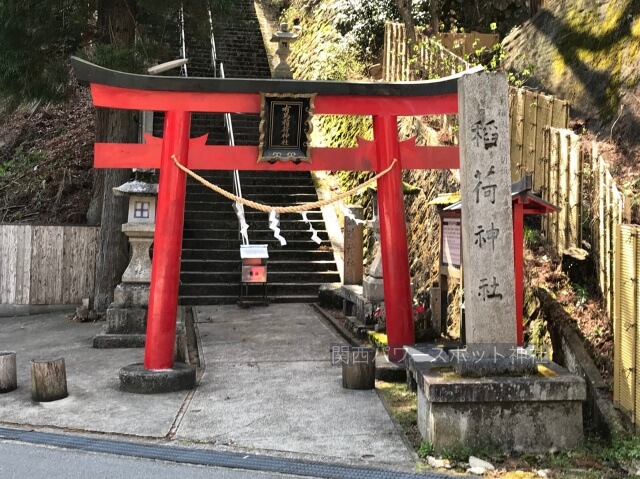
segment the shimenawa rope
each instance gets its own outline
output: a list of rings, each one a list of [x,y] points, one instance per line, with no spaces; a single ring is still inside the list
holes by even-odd
[[[347,191],[323,200],[296,206],[284,207],[277,207],[266,205],[239,197],[209,182],[186,167],[178,162],[176,155],[172,155],[172,158],[177,167],[196,180],[205,186],[234,202],[238,202],[248,207],[267,213],[274,211],[279,214],[284,213],[297,213],[328,205],[341,200],[355,193],[359,190],[366,187],[388,173],[397,164],[397,159],[394,159],[392,163],[384,170],[380,172],[370,179],[359,185]]]

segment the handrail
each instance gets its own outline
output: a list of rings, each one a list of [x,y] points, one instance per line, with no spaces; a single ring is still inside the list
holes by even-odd
[[[217,69],[217,54],[214,35],[212,14],[210,8],[208,8],[208,13],[210,25],[211,59],[214,77],[225,79],[224,65],[220,62],[219,75]],[[243,245],[249,245],[249,241],[247,231],[248,227],[246,221],[244,206],[241,202],[235,202],[235,210],[238,218],[239,226],[239,230]],[[235,140],[230,113],[224,113],[224,121],[227,132],[229,146],[235,146]],[[233,187],[234,193],[237,197],[242,198],[242,192],[238,170],[233,170]]]
[[[212,76],[217,77],[217,67],[216,63],[217,59],[217,51],[215,43],[213,23],[212,13],[211,12],[211,8],[207,7],[208,14],[210,27],[211,51],[211,64],[213,71],[214,75]]]
[[[185,59],[187,58],[186,53],[186,42],[185,31],[184,10],[181,4],[180,13],[181,35],[181,48],[182,58]],[[188,72],[186,63],[181,66],[181,73],[183,77],[188,77]]]
[[[235,203],[236,212],[239,222],[239,228],[243,244],[248,246],[249,242],[246,225],[246,218],[243,204],[239,202]],[[235,146],[235,141],[232,122],[230,113],[225,113],[224,118],[229,140],[229,146]],[[239,170],[233,170],[233,185],[234,193],[237,197],[242,198],[242,193],[239,174]],[[224,67],[223,63],[220,63],[220,77],[225,79]]]

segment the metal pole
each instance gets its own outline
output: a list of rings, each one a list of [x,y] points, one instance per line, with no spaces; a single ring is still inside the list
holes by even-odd
[[[407,248],[406,225],[402,186],[400,156],[397,127],[397,116],[373,116],[374,139],[376,144],[377,166],[379,171],[385,169],[397,158],[398,162],[390,172],[378,180],[378,193],[380,224],[380,235],[383,270],[385,303],[389,359],[396,362],[402,360],[404,355],[403,346],[415,344],[414,335],[408,254]]]
[[[182,164],[187,165],[191,116],[189,112],[177,111],[168,111],[165,115],[156,221],[147,326],[144,363],[144,367],[151,370],[168,369],[173,368],[177,308],[186,189],[186,174],[172,163],[174,154]]]

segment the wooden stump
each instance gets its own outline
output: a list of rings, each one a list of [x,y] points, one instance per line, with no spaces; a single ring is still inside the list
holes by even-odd
[[[67,388],[65,363],[64,358],[52,359],[54,360],[38,359],[31,360],[31,393],[33,401],[44,402],[53,401],[62,399],[68,396]]]
[[[342,376],[343,388],[350,389],[362,390],[375,388],[375,358],[376,350],[368,347],[350,346],[346,355],[342,363]]]
[[[0,393],[4,393],[12,391],[17,388],[16,356],[16,352],[0,352]]]

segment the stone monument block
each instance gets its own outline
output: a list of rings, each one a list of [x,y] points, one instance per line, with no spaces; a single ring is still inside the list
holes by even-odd
[[[464,279],[467,351],[472,354],[486,354],[493,358],[512,355],[517,342],[511,187],[508,97],[508,86],[505,74],[479,73],[460,77],[459,83],[460,161]]]

